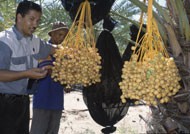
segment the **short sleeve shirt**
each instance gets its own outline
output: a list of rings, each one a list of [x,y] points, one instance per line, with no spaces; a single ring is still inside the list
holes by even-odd
[[[33,35],[29,37],[25,37],[20,33],[16,27],[17,26],[13,26],[13,27],[4,31],[0,32],[0,69],[16,71],[23,71],[32,68],[37,67],[38,61],[40,59],[46,58],[49,54],[52,46],[50,44],[43,41],[39,38],[37,36]],[[27,86],[28,80],[29,79],[26,78],[15,81],[9,82],[0,82],[0,93],[15,94],[27,94]]]

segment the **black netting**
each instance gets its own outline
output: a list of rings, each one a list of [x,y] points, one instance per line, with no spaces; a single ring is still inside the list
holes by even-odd
[[[111,8],[111,7],[115,1],[116,0],[89,0],[91,6],[92,22],[94,24],[95,24],[104,18],[105,18],[105,17],[109,12]],[[73,21],[75,17],[79,6],[81,2],[85,1],[83,0],[61,0],[63,6],[66,10],[67,11],[68,11],[70,16]]]
[[[101,82],[88,87],[83,88],[83,95],[84,101],[88,108],[91,116],[95,122],[105,127],[102,131],[104,133],[111,133],[115,131],[117,129],[114,127],[114,123],[115,124],[125,116],[128,110],[129,105],[131,101],[129,99],[127,103],[125,103],[125,104],[121,102],[120,95],[121,97],[121,91],[118,84],[121,80],[121,76],[123,63],[118,49],[114,39],[112,35],[108,30],[104,30],[100,35],[97,41],[97,45],[98,51],[102,58],[102,64],[101,62],[102,67],[101,72]]]

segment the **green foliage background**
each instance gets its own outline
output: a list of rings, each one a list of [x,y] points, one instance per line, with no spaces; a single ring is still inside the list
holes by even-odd
[[[133,21],[133,19],[132,21],[134,15],[139,13],[141,11],[135,5],[125,0],[116,0],[110,12],[110,14],[118,23],[114,30],[112,32],[121,53],[122,54],[126,47],[130,39],[129,32],[130,34],[129,28]],[[45,40],[49,40],[47,39],[49,38],[47,34],[48,32],[51,28],[51,24],[55,21],[63,21],[69,26],[71,26],[72,22],[70,18],[68,13],[61,4],[60,0],[53,0],[49,2],[48,3],[43,0],[32,0],[35,2],[42,5],[43,10],[43,14],[40,25],[35,33],[36,34],[41,38]],[[19,1],[22,1],[20,0],[0,0],[0,31],[10,27],[14,24],[15,20],[15,11]],[[95,37],[97,38],[100,33],[103,29],[102,28],[102,21],[100,22],[94,26],[95,30]]]

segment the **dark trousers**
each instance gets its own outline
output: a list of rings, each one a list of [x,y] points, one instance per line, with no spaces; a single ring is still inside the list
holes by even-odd
[[[29,100],[29,96],[16,95],[0,94],[0,134],[29,134],[29,122],[30,118],[29,111],[29,106],[30,102]]]

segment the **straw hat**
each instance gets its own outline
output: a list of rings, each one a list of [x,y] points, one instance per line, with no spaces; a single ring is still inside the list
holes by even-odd
[[[57,21],[59,22],[54,22],[52,26],[52,30],[48,32],[48,35],[51,36],[51,33],[58,30],[62,29],[67,31],[68,33],[69,29],[65,23],[63,22]]]

